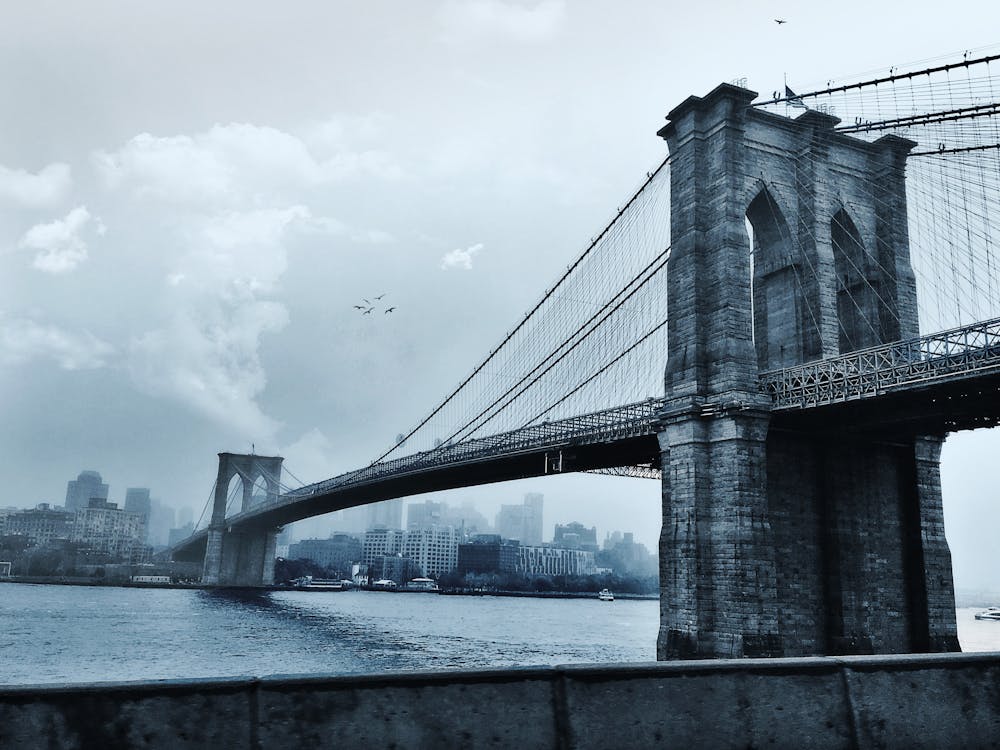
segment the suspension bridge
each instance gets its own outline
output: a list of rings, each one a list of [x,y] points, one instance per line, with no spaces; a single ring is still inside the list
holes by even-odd
[[[368,466],[322,481],[291,488],[283,483],[281,458],[220,453],[219,476],[206,510],[207,524],[174,549],[175,559],[205,559],[205,582],[234,585],[270,583],[276,528],[293,521],[353,506],[431,491],[565,472],[592,471],[661,479],[663,491],[660,658],[957,650],[950,559],[943,528],[938,460],[944,434],[1000,424],[1000,227],[996,227],[1000,197],[1000,55],[965,56],[858,82],[833,82],[808,93],[776,92],[770,99],[729,83],[677,106],[660,132],[669,152],[511,331],[425,418]],[[264,486],[264,500],[255,503],[250,489],[255,482]]]

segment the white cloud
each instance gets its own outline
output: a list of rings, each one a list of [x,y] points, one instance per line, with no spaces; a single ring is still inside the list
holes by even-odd
[[[231,427],[247,437],[262,442],[273,439],[278,423],[263,413],[256,400],[266,385],[266,376],[259,357],[260,338],[264,333],[281,330],[288,321],[286,308],[276,302],[258,301],[236,305],[220,305],[205,301],[202,305],[178,311],[167,326],[147,332],[132,342],[129,364],[131,374],[138,387],[147,393],[176,400],[217,422]]]
[[[72,271],[88,258],[87,245],[82,235],[92,218],[85,206],[78,206],[70,211],[64,218],[48,223],[35,225],[28,230],[19,242],[22,247],[37,250],[33,263],[34,268],[44,272],[57,274]],[[99,236],[106,231],[103,223],[98,218],[95,223],[95,231]]]
[[[464,249],[458,248],[447,253],[442,257],[440,266],[442,270],[448,270],[454,268],[460,268],[466,270],[471,270],[474,256],[482,250],[484,246],[483,243],[478,243]]]
[[[559,30],[566,15],[566,4],[564,0],[542,0],[536,3],[509,2],[505,0],[451,0],[442,7],[440,19],[444,29],[444,36],[447,41],[459,44],[491,37],[511,39],[520,42],[541,42],[552,38]]]
[[[36,358],[51,358],[63,369],[72,370],[96,369],[106,365],[108,357],[114,353],[114,347],[85,331],[76,333],[64,330],[56,326],[45,324],[26,318],[8,319],[0,312],[0,362],[10,365],[21,364]]]
[[[201,134],[160,137],[145,133],[135,136],[117,151],[94,153],[95,166],[110,188],[132,188],[141,195],[174,203],[241,206],[259,203],[261,199],[361,176],[396,180],[403,172],[389,154],[376,149],[354,150],[344,144],[338,144],[326,158],[319,158],[302,138],[272,127],[241,123],[215,126]]]
[[[37,173],[31,173],[22,169],[13,169],[0,165],[0,201],[7,200],[29,207],[40,207],[52,205],[62,199],[68,191],[72,182],[70,166],[64,163],[54,163],[48,165]]]
[[[135,338],[130,346],[129,371],[140,390],[176,401],[243,434],[249,440],[264,443],[273,439],[280,424],[263,412],[257,400],[268,383],[259,352],[264,335],[282,330],[289,320],[285,305],[268,297],[274,294],[287,266],[286,235],[293,226],[311,221],[307,207],[296,205],[284,208],[227,211],[206,217],[189,217],[182,233],[187,249],[165,281],[172,315],[169,321]]]

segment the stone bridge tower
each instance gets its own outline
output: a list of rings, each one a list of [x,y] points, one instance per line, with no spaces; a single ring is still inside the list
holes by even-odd
[[[942,436],[836,430],[819,416],[788,425],[769,413],[769,400],[757,390],[758,373],[917,335],[916,287],[909,257],[904,169],[913,142],[891,135],[870,143],[835,132],[836,117],[808,110],[794,120],[751,107],[755,92],[723,84],[703,98],[691,97],[673,110],[660,134],[669,144],[671,177],[671,256],[668,270],[669,340],[664,421],[660,439],[663,473],[660,659],[957,650],[950,554],[944,537],[938,464]]]
[[[229,486],[234,476],[239,476],[242,484],[241,512],[249,509],[252,503],[254,486],[260,479],[266,488],[266,503],[276,499],[280,492],[280,482],[283,458],[243,454],[219,453],[219,466],[215,488],[212,515],[207,538],[202,582],[211,585],[242,586],[271,585],[273,581],[277,530],[269,528],[246,528],[239,532],[227,530],[226,509]]]

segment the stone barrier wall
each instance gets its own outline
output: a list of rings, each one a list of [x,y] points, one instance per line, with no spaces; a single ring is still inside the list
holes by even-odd
[[[865,657],[735,660],[365,675],[245,678],[0,688],[0,748],[160,749],[211,748],[559,748],[644,748],[658,746],[685,748],[885,748],[995,747],[1000,741],[1000,653]]]

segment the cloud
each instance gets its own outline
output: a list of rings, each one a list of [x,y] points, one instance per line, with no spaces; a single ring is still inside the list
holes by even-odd
[[[442,270],[448,270],[454,268],[460,268],[466,270],[471,270],[474,256],[484,248],[483,243],[477,243],[465,249],[457,248],[447,253],[442,257],[440,266]]]
[[[85,331],[76,333],[25,318],[8,319],[0,312],[0,362],[9,365],[21,364],[37,358],[49,358],[55,360],[61,369],[70,370],[96,369],[106,365],[108,357],[114,353],[114,347]]]
[[[143,392],[175,400],[219,423],[229,426],[248,438],[263,442],[271,440],[280,424],[263,413],[256,400],[266,386],[266,375],[258,355],[262,334],[281,330],[288,321],[287,311],[280,303],[267,301],[255,301],[239,305],[205,304],[178,311],[166,326],[147,332],[134,340],[130,346],[129,369],[134,382]]]
[[[319,158],[302,138],[272,127],[241,123],[215,126],[201,134],[160,137],[145,133],[135,136],[115,152],[95,152],[93,159],[98,172],[110,188],[131,188],[144,197],[176,203],[200,205],[207,201],[215,205],[243,206],[259,202],[264,198],[363,176],[396,180],[403,172],[388,153],[375,149],[354,150],[340,142],[326,158]]]
[[[460,44],[492,37],[512,40],[523,43],[547,41],[559,31],[566,15],[566,4],[564,0],[544,0],[540,2],[527,4],[502,0],[451,0],[442,7],[439,18],[444,30],[445,41]]]
[[[70,166],[64,163],[54,163],[46,166],[36,174],[20,169],[13,169],[0,165],[0,201],[7,200],[29,207],[41,207],[53,205],[62,199],[69,190],[72,182]]]
[[[20,247],[38,250],[33,261],[33,266],[40,271],[57,274],[70,272],[88,258],[87,245],[82,236],[92,218],[85,206],[78,206],[70,211],[65,217],[46,224],[39,224],[31,227],[20,240]],[[99,235],[103,235],[106,229],[100,219],[94,221],[95,232]]]
[[[171,314],[171,319],[133,339],[129,352],[129,370],[139,390],[173,400],[262,444],[273,439],[280,424],[262,411],[257,400],[268,382],[259,352],[264,335],[282,330],[289,323],[286,306],[268,297],[275,294],[287,266],[286,238],[292,227],[311,221],[309,209],[297,204],[289,207],[220,212],[214,215],[190,217],[181,232],[187,249],[165,280]]]

